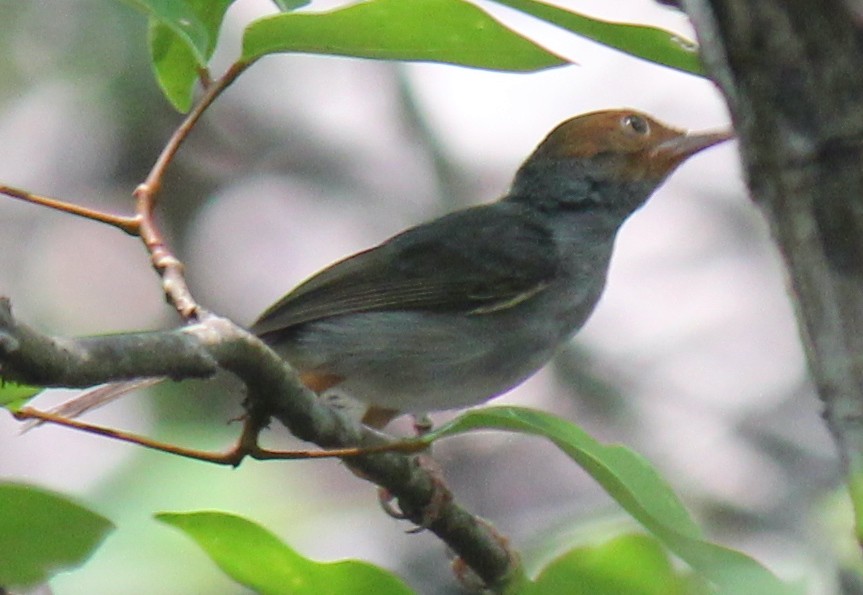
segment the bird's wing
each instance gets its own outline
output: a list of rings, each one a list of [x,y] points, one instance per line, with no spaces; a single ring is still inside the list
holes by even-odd
[[[260,335],[285,329],[298,324],[344,314],[374,311],[413,310],[460,312],[479,315],[508,308],[542,291],[554,279],[558,260],[553,240],[546,226],[535,220],[531,213],[512,203],[497,203],[456,212],[426,224],[410,229],[378,246],[338,262],[309,279],[268,309],[252,327],[252,331]]]

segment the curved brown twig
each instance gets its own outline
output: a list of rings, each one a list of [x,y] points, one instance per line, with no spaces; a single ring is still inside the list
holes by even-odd
[[[32,193],[28,191],[10,186],[0,184],[0,194],[4,195],[37,205],[42,206],[113,226],[131,235],[139,235],[139,218],[111,214],[66,202],[61,200]]]
[[[154,217],[158,194],[166,171],[182,145],[204,113],[221,93],[234,82],[243,71],[250,66],[251,62],[236,62],[217,81],[207,84],[203,95],[169,139],[144,181],[133,192],[135,199],[135,216],[124,216],[107,213],[6,185],[0,185],[0,194],[113,226],[128,234],[140,237],[151,257],[151,263],[160,276],[166,297],[185,321],[196,320],[200,313],[200,307],[193,298],[185,281],[182,263],[171,252]]]
[[[167,245],[163,235],[153,216],[157,203],[157,199],[165,172],[173,160],[181,146],[204,113],[215,100],[252,63],[238,62],[230,67],[222,77],[208,85],[204,94],[170,138],[144,181],[134,190],[136,218],[139,222],[138,233],[151,256],[151,263],[162,279],[162,284],[166,297],[183,319],[189,321],[197,319],[201,309],[192,296],[185,281],[182,262],[176,258]]]

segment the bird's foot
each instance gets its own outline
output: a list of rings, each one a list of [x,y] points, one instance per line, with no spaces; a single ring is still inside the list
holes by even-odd
[[[427,529],[439,518],[444,507],[452,501],[452,494],[447,487],[443,478],[443,471],[439,464],[430,455],[420,454],[414,458],[415,464],[420,467],[432,478],[433,486],[431,498],[419,511],[406,511],[394,505],[394,495],[385,488],[379,488],[378,492],[379,502],[385,513],[393,518],[400,520],[409,519],[417,525],[407,533],[417,533]]]

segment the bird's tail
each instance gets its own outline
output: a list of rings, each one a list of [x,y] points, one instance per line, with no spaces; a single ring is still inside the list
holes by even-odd
[[[69,419],[77,418],[85,413],[103,406],[131,392],[152,386],[167,379],[163,377],[142,378],[105,384],[97,387],[62,403],[49,410],[49,413]],[[38,420],[33,420],[24,426],[23,433],[45,422]]]

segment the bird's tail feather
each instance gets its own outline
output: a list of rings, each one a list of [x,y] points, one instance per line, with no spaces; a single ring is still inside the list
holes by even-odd
[[[142,378],[125,381],[114,382],[98,386],[58,405],[48,411],[49,413],[69,419],[74,419],[88,412],[103,406],[131,392],[152,386],[164,380],[163,376],[154,378]],[[38,420],[34,420],[24,425],[22,433],[40,425],[45,422]]]

